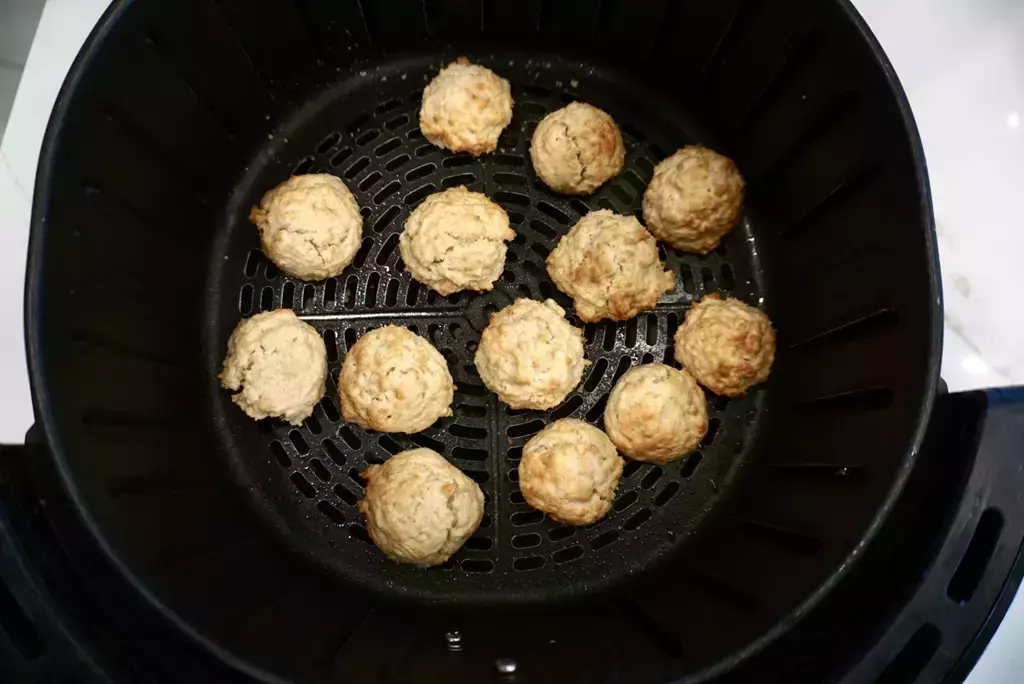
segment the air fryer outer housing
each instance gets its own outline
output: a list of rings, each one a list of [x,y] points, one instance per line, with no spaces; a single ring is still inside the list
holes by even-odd
[[[58,100],[40,162],[28,273],[26,324],[41,457],[50,459],[56,495],[86,539],[72,557],[92,557],[152,614],[228,667],[258,679],[370,679],[384,670],[400,681],[429,681],[441,661],[469,679],[506,652],[534,679],[708,680],[741,665],[786,634],[842,581],[880,530],[914,468],[937,391],[941,315],[934,236],[923,157],[907,104],[878,46],[847,2],[589,3],[552,0],[521,3],[189,0],[173,3],[134,0],[114,4],[83,50]],[[690,301],[711,291],[732,292],[767,307],[779,331],[779,353],[771,382],[747,398],[711,405],[720,423],[700,470],[633,471],[608,529],[562,534],[516,507],[515,448],[558,413],[518,417],[464,395],[466,407],[426,436],[487,486],[490,525],[453,565],[430,576],[384,566],[362,537],[352,501],[359,484],[350,471],[407,444],[342,426],[330,399],[301,430],[243,420],[215,384],[222,345],[241,314],[289,305],[318,323],[337,358],[369,321],[416,318],[461,368],[489,305],[520,291],[506,287],[487,299],[432,301],[400,268],[392,240],[408,210],[433,187],[476,182],[521,216],[509,282],[543,297],[545,278],[528,267],[581,212],[603,206],[634,213],[641,193],[627,175],[578,206],[537,186],[524,159],[531,123],[560,103],[584,95],[617,116],[630,143],[629,171],[643,184],[651,166],[674,145],[702,141],[734,157],[748,180],[747,219],[708,257],[666,253],[682,284],[676,299],[635,325],[611,324],[587,331],[602,374],[566,413],[599,420],[600,400],[624,365],[670,357],[671,329]],[[298,284],[261,262],[245,212],[264,190],[293,173],[324,169],[345,177],[364,210],[366,238],[357,269],[322,283]],[[469,163],[417,141],[413,83],[462,53],[509,74],[518,102],[500,155]],[[692,492],[699,495],[681,539],[667,538],[680,519],[662,514]],[[476,438],[492,446],[482,464],[457,460]],[[439,653],[434,633],[459,632]],[[540,540],[530,553],[514,542],[531,534]]]

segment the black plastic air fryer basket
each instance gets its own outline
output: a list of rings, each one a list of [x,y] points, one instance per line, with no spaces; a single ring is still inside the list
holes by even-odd
[[[179,637],[240,679],[315,681],[702,681],[736,675],[779,644],[809,638],[799,630],[827,600],[857,612],[847,575],[865,560],[914,472],[938,391],[941,315],[937,260],[924,160],[906,101],[881,51],[846,1],[499,0],[127,0],[114,3],[81,52],[56,106],[40,161],[29,265],[26,326],[38,425],[29,468],[48,502],[54,544],[140,635],[165,675],[186,661],[170,647]],[[664,251],[678,285],[654,310],[629,321],[586,325],[588,374],[563,405],[549,412],[510,410],[484,389],[471,360],[488,314],[516,297],[551,298],[572,309],[546,276],[543,259],[581,214],[602,207],[636,215],[654,164],[685,143],[703,142],[735,158],[748,182],[746,219],[711,255]],[[691,302],[710,292],[724,292],[766,309],[777,326],[779,348],[771,380],[741,399],[710,397],[710,429],[701,448],[680,464],[628,464],[610,516],[590,527],[561,527],[525,505],[515,475],[523,443],[551,420],[572,415],[599,425],[610,387],[632,365],[672,360],[671,336]],[[216,383],[228,333],[243,315],[289,307],[324,334],[333,381],[346,351],[362,332],[396,322],[430,339],[444,354],[458,386],[454,414],[416,436],[375,434],[340,420],[335,386],[302,427],[245,418]],[[365,465],[417,444],[438,450],[482,485],[487,501],[482,527],[447,565],[430,571],[390,563],[371,545],[356,509]],[[517,232],[502,277],[492,293],[441,297],[410,280],[396,249],[404,218],[429,193],[459,184],[484,192],[505,207]],[[293,173],[321,171],[343,177],[363,209],[365,239],[353,265],[338,278],[306,283],[284,276],[262,255],[247,210],[268,189]],[[418,132],[417,115],[421,88],[443,64],[463,54],[511,80],[515,114],[495,153],[478,159],[433,148]],[[590,197],[553,195],[535,178],[527,155],[532,129],[545,114],[578,98],[607,110],[621,126],[628,151],[625,172]],[[945,501],[925,526],[942,539]],[[921,569],[914,561],[901,570],[904,588]],[[971,440],[960,471],[965,479],[978,442]],[[948,474],[949,487],[961,494],[966,480]]]

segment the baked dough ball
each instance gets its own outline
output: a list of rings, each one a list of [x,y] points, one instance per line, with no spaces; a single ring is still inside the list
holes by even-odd
[[[733,298],[722,299],[718,294],[710,294],[691,307],[675,336],[675,358],[700,384],[719,395],[738,396],[745,394],[750,387],[764,381],[769,375],[775,352],[775,332],[768,317],[759,310]]]
[[[389,325],[367,332],[356,342],[345,357],[339,377],[339,396],[344,419],[366,428],[384,432],[414,433],[424,430],[441,417],[452,415],[451,406],[455,387],[444,357],[425,339],[402,327]]]
[[[419,118],[421,131],[427,140],[437,146],[454,151],[465,151],[475,156],[495,151],[501,131],[511,122],[513,104],[509,82],[485,67],[471,64],[467,58],[461,57],[442,69],[424,90]]]
[[[316,403],[324,396],[327,373],[326,347],[323,340],[313,327],[299,319],[291,310],[283,309],[257,314],[240,322],[229,337],[228,349],[219,378],[223,388],[238,392],[231,398],[247,415],[258,420],[270,417],[280,418],[294,425],[299,425],[311,414]]]
[[[585,365],[583,332],[565,320],[565,312],[551,299],[541,302],[528,299],[516,299],[513,304],[491,315],[489,324],[484,330],[474,359],[476,367],[486,386],[497,394],[500,399],[514,409],[549,409],[561,403],[572,389],[580,382]]]
[[[702,146],[686,146],[655,166],[653,178],[644,194],[643,209],[646,226],[655,237],[679,249],[691,252],[706,253],[715,248],[722,237],[734,227],[741,216],[744,192],[744,181],[734,162],[730,159]]]
[[[621,172],[625,159],[625,150],[620,130],[612,118],[604,111],[586,103],[574,102],[545,116],[538,125],[532,137],[530,153],[534,169],[543,182],[554,191],[567,194],[588,194]]]
[[[704,393],[688,372],[660,364],[648,364],[631,369],[620,378],[611,392],[604,415],[604,426],[610,439],[623,454],[635,460],[664,464],[677,459],[696,448],[704,437],[708,428],[707,408]]]
[[[592,322],[603,319],[626,320],[643,310],[654,308],[663,293],[670,291],[675,287],[675,274],[665,269],[660,259],[656,242],[635,217],[618,215],[606,209],[589,212],[573,226],[547,258],[547,270],[558,288],[573,298],[576,311],[583,321]]]
[[[507,213],[483,194],[470,191],[460,186],[430,196],[414,210],[407,220],[400,238],[400,247],[402,258],[412,277],[443,295],[448,295],[461,290],[490,290],[504,268],[507,247],[505,243],[515,238]]]
[[[367,520],[367,530],[374,543],[392,560],[426,566],[442,564],[462,546],[478,527],[482,519],[484,498],[478,485],[435,451],[424,447],[397,453],[382,465],[371,465],[361,475],[369,482],[357,507]]]
[[[329,174],[310,174],[291,177],[265,194],[258,206],[251,207],[250,218],[259,230],[263,252],[285,273],[304,280],[317,280],[339,275],[353,260],[361,244],[362,236],[362,218],[358,204],[347,186],[338,178]]]
[[[530,506],[565,524],[586,525],[601,519],[610,509],[623,467],[623,460],[618,454],[614,445],[605,433],[583,421],[566,418],[551,423],[526,443],[518,470],[520,490]]]

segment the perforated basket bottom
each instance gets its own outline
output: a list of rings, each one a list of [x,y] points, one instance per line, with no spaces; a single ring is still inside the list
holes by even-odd
[[[461,603],[529,601],[582,594],[613,585],[671,551],[694,531],[735,475],[752,446],[765,398],[761,389],[739,399],[709,397],[710,430],[700,449],[685,459],[662,467],[628,461],[610,514],[591,527],[563,527],[526,505],[516,482],[523,443],[552,420],[572,416],[599,425],[612,384],[632,365],[672,361],[672,335],[691,301],[715,290],[763,303],[754,239],[747,223],[736,229],[715,252],[704,257],[665,251],[666,262],[677,274],[677,287],[654,310],[626,322],[586,324],[586,357],[592,362],[580,387],[551,412],[510,410],[486,390],[474,368],[473,355],[488,314],[516,297],[553,298],[571,314],[571,300],[558,292],[546,274],[544,258],[571,225],[590,209],[603,208],[640,215],[642,194],[656,162],[681,145],[700,139],[676,106],[636,87],[627,76],[604,72],[586,64],[491,55],[476,58],[513,82],[514,120],[502,136],[498,152],[480,159],[441,150],[424,141],[416,124],[421,88],[442,62],[425,59],[383,65],[355,74],[297,112],[257,156],[235,193],[224,232],[222,257],[215,256],[209,359],[212,385],[228,334],[240,318],[262,310],[290,307],[324,334],[330,365],[329,394],[300,429],[275,421],[252,422],[230,403],[228,393],[212,388],[217,425],[235,475],[287,545],[343,579],[390,595]],[[479,530],[444,567],[425,570],[391,563],[370,543],[356,506],[364,485],[358,474],[368,465],[415,445],[434,448],[478,482],[486,495],[485,518]],[[399,323],[426,337],[444,354],[458,386],[453,416],[416,435],[384,435],[343,423],[339,416],[336,381],[343,354],[364,332],[387,323]],[[506,208],[518,236],[509,247],[506,270],[492,293],[441,296],[411,280],[399,259],[398,238],[408,212],[429,193],[462,184],[485,193]],[[282,276],[259,250],[256,232],[245,218],[249,205],[290,174],[321,171],[341,176],[355,194],[365,216],[364,241],[353,265],[340,277],[310,284]],[[577,98],[606,109],[621,124],[628,152],[625,172],[590,197],[568,198],[550,193],[536,178],[528,158],[530,134],[543,116]]]

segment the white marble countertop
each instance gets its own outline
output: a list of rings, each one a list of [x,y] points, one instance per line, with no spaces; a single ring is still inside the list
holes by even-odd
[[[909,96],[924,143],[934,197],[945,302],[945,333],[942,374],[952,391],[1024,383],[1024,310],[1017,294],[1024,293],[1024,269],[1017,261],[1024,253],[1024,219],[1014,200],[1024,185],[1024,4],[1016,0],[854,0],[889,56]],[[8,294],[0,300],[0,360],[5,389],[0,394],[0,442],[20,442],[33,419],[22,338],[22,295],[32,192],[39,149],[54,99],[77,52],[109,0],[47,0],[0,150],[0,291]],[[1002,626],[968,680],[969,684],[1024,682],[1024,599],[1019,594]]]

